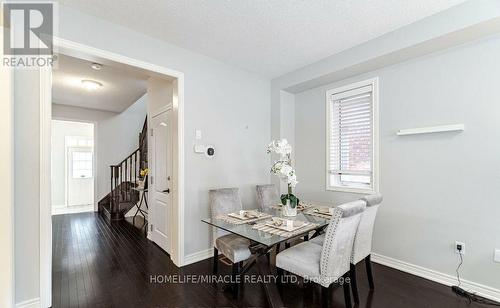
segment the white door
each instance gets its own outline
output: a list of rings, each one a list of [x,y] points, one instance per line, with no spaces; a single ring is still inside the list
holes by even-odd
[[[169,223],[171,215],[171,187],[172,163],[170,118],[171,110],[168,110],[152,118],[151,123],[152,134],[151,139],[151,157],[150,166],[151,174],[149,186],[151,208],[150,222],[151,226],[151,239],[164,250],[170,253],[170,248],[169,244],[170,238],[170,227]]]
[[[94,202],[94,192],[93,169],[93,152],[92,148],[84,147],[69,147],[67,155],[67,202],[68,206],[85,205],[92,205]]]

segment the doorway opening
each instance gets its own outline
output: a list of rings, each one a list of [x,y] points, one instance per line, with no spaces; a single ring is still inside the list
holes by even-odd
[[[52,215],[68,214],[94,211],[95,197],[94,199],[95,176],[94,137],[94,124],[90,123],[58,120],[52,120],[51,149],[51,173]]]
[[[52,286],[52,246],[51,231],[52,227],[51,210],[52,185],[51,164],[51,119],[90,122],[95,123],[94,164],[93,176],[96,184],[94,201],[96,214],[74,214],[108,220],[108,225],[113,226],[112,220],[117,219],[127,222],[131,213],[135,216],[136,204],[141,208],[129,195],[147,196],[149,208],[144,204],[145,212],[139,212],[147,221],[147,239],[155,243],[167,253],[175,265],[184,266],[184,123],[183,119],[184,97],[184,76],[181,72],[57,38],[54,43],[58,46],[58,65],[53,69],[43,69],[40,74],[41,100],[40,104],[41,158],[40,197],[42,201],[40,207],[40,273],[40,300],[44,306],[51,306]],[[123,94],[142,85],[146,86],[146,95],[138,96],[132,105],[124,105]],[[141,118],[140,128],[130,123],[139,123],[128,116],[138,110]],[[157,123],[156,117],[164,112],[168,117]],[[140,164],[145,158],[148,163],[145,168]],[[75,65],[69,66],[62,62],[67,60]],[[120,91],[113,85],[124,85]],[[131,82],[124,83],[122,78],[127,78]],[[78,156],[88,160],[87,154]],[[61,95],[67,90],[70,95]],[[121,73],[112,74],[115,70]]]

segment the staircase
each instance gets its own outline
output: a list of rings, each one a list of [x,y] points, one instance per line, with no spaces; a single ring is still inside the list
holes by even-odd
[[[100,214],[109,220],[119,220],[124,218],[126,213],[139,201],[139,192],[133,189],[137,186],[137,180],[141,169],[147,168],[147,117],[139,137],[139,148],[134,151],[119,163],[115,165],[110,165],[110,180],[111,178],[110,192],[98,202],[98,210]]]

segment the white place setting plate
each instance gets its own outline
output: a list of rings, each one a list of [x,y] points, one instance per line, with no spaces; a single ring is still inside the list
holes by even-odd
[[[286,231],[295,231],[306,226],[310,224],[311,223],[297,220],[289,220],[276,217],[273,217],[272,221],[270,221],[266,222],[266,225],[275,228]]]
[[[310,211],[316,213],[320,214],[327,215],[331,216],[333,214],[334,208],[326,207],[318,207],[320,208],[315,208]]]
[[[243,220],[246,220],[258,218],[263,216],[266,214],[255,211],[247,211],[243,210],[237,213],[232,213],[226,214],[231,217],[236,218]]]

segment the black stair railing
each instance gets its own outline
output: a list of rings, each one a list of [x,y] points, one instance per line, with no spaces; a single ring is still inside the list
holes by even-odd
[[[141,167],[139,163],[141,154],[139,149],[137,149],[118,164],[110,166],[111,181],[110,194],[110,208],[111,212],[119,211],[119,204],[122,202],[130,202],[134,201],[133,198],[132,188],[136,187],[138,175]]]
[[[142,130],[139,135],[139,145],[140,155],[139,159],[140,163],[140,169],[144,169],[147,168],[147,158],[148,154],[147,141],[147,117],[144,122]]]
[[[132,191],[132,188],[137,187],[137,180],[139,176],[140,170],[147,168],[147,158],[148,154],[147,141],[147,116],[146,118],[141,131],[139,134],[139,148],[134,151],[119,163],[115,165],[110,165],[110,178],[111,180],[109,198],[109,205],[110,213],[116,213],[122,210],[120,207],[120,203],[125,202],[135,202],[138,195],[138,191]]]

